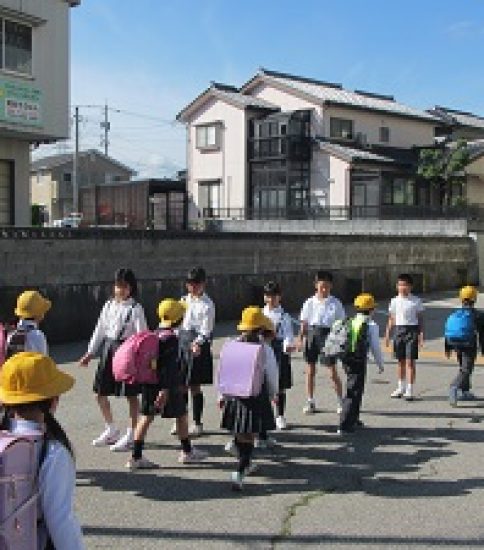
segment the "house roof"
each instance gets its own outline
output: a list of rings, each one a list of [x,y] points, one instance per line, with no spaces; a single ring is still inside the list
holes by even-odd
[[[48,171],[66,164],[72,163],[73,159],[73,153],[52,155],[37,159],[31,162],[30,172],[33,173],[41,171]],[[90,150],[83,151],[79,153],[79,159],[85,158],[93,154],[101,158],[123,170],[127,171],[134,175],[137,172],[117,160],[105,155],[96,149],[88,149]]]
[[[212,98],[219,99],[242,109],[256,109],[279,110],[277,106],[264,100],[240,93],[238,88],[230,85],[214,82],[212,82],[209,88],[208,88],[198,96],[176,116],[177,120],[184,122],[188,119],[190,115],[205,103],[208,99]]]
[[[439,106],[435,106],[434,108],[429,110],[428,112],[440,118],[447,124],[454,126],[464,126],[484,130],[484,117],[475,114],[470,112],[461,111]]]
[[[342,160],[352,163],[357,162],[377,164],[396,165],[402,166],[412,164],[409,154],[402,158],[400,151],[387,148],[383,151],[378,152],[368,149],[361,149],[325,140],[324,138],[317,138],[320,149]]]
[[[478,139],[476,140],[472,140],[466,142],[468,153],[469,151],[469,159],[470,163],[471,163],[480,158],[484,155],[484,139]],[[452,141],[445,144],[448,148],[452,149],[456,147],[458,143],[457,141]]]
[[[437,124],[442,120],[427,112],[413,108],[398,102],[391,96],[361,90],[353,91],[345,90],[342,85],[265,69],[261,68],[258,73],[241,88],[242,93],[250,94],[250,90],[260,81],[266,81],[278,84],[288,90],[305,95],[309,99],[317,103],[338,105],[358,109],[375,111],[422,120]]]

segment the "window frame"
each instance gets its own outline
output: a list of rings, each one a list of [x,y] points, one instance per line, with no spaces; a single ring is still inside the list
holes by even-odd
[[[346,118],[330,116],[330,138],[343,140],[350,141],[354,139],[355,133],[355,124],[353,119],[346,119]],[[342,122],[351,124],[351,130],[348,136],[343,136],[343,133],[341,125]],[[335,127],[336,123],[340,125],[340,131],[336,136]]]
[[[380,126],[379,129],[379,142],[382,143],[390,143],[391,139],[391,134],[390,127],[386,126]]]
[[[221,146],[221,136],[220,138],[221,130],[221,126],[222,126],[220,122],[214,122],[212,123],[208,123],[200,124],[195,126],[195,147],[200,151],[216,151],[220,150]],[[215,132],[215,144],[208,144],[208,132],[210,128],[214,128]],[[199,133],[201,130],[205,130],[205,144],[201,144],[199,141]]]
[[[12,17],[6,16],[0,12],[0,19],[1,35],[0,46],[1,50],[0,61],[0,72],[6,74],[17,76],[29,79],[34,79],[34,33],[35,25],[31,23],[17,19]],[[30,71],[26,72],[15,69],[8,68],[6,65],[6,49],[5,42],[6,38],[5,25],[6,21],[14,24],[21,25],[30,29],[30,39],[31,43],[30,52]]]

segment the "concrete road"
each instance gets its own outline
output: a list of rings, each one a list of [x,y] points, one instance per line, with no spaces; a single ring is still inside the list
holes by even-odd
[[[228,436],[219,430],[219,414],[213,389],[206,391],[206,434],[195,443],[211,455],[201,466],[179,466],[177,440],[169,435],[170,421],[157,419],[150,430],[146,456],[159,464],[159,469],[130,474],[123,466],[129,456],[91,447],[91,441],[103,427],[91,390],[94,363],[88,371],[77,368],[75,361],[85,349],[79,344],[54,348],[54,357],[78,379],[75,388],[63,401],[58,414],[76,446],[78,474],[77,507],[89,549],[228,548],[325,548],[346,549],[403,548],[420,549],[441,546],[452,548],[484,547],[484,433],[484,400],[461,404],[455,410],[448,405],[447,388],[456,371],[455,362],[442,359],[442,323],[456,302],[450,295],[427,297],[427,342],[418,371],[417,400],[411,403],[388,398],[396,379],[394,362],[388,354],[385,374],[379,376],[371,363],[362,417],[367,427],[350,439],[340,440],[336,434],[336,401],[322,368],[318,371],[317,414],[305,417],[301,411],[304,404],[304,364],[298,353],[293,360],[295,386],[288,395],[289,431],[276,435],[279,444],[274,451],[258,455],[260,469],[248,480],[243,494],[232,493],[227,479],[236,461],[222,451]],[[484,368],[476,367],[473,390],[484,399]],[[116,418],[122,426],[128,415],[124,401],[115,401]],[[217,353],[225,336],[233,331],[231,325],[223,325],[214,347]],[[384,322],[384,314],[378,314],[378,320]]]

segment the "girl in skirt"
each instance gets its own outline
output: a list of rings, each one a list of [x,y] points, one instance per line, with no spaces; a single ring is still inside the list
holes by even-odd
[[[264,381],[261,393],[257,396],[246,398],[220,396],[219,401],[220,406],[223,410],[221,427],[231,432],[234,436],[239,459],[237,470],[231,474],[232,489],[241,491],[245,475],[250,474],[255,435],[275,429],[275,423],[270,398],[276,398],[278,391],[278,380],[279,376],[277,364],[272,348],[266,344],[262,344],[264,348]],[[245,342],[261,345],[261,334],[265,331],[274,331],[272,323],[262,312],[261,307],[251,306],[242,311],[242,318],[237,329],[242,333],[238,340]]]
[[[102,310],[95,329],[88,346],[87,353],[80,359],[80,366],[86,367],[92,358],[99,354],[100,358],[93,385],[93,390],[105,422],[105,430],[91,443],[95,446],[110,445],[111,451],[126,451],[132,446],[134,429],[137,423],[139,409],[138,396],[140,388],[136,385],[128,385],[114,380],[112,368],[112,361],[114,353],[124,340],[137,333],[148,329],[143,308],[136,300],[137,294],[137,281],[133,272],[129,269],[121,268],[115,274],[113,298],[107,301]],[[123,396],[127,398],[131,423],[123,437],[115,426],[108,396]]]
[[[160,319],[160,333],[159,354],[157,364],[159,383],[155,385],[143,384],[141,390],[141,417],[135,430],[133,450],[132,456],[126,465],[128,469],[133,470],[155,468],[156,464],[143,457],[144,442],[149,428],[156,414],[161,414],[162,418],[176,419],[177,432],[181,443],[181,451],[178,462],[185,464],[198,462],[206,458],[206,453],[194,448],[191,444],[188,434],[188,421],[186,397],[187,388],[184,384],[181,368],[177,328],[182,321],[186,308],[186,303],[172,299],[165,299],[158,305],[158,315]]]

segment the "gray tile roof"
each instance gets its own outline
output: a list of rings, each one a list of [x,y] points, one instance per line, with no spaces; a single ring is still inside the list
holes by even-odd
[[[447,123],[452,125],[465,126],[476,128],[484,130],[484,117],[468,112],[455,110],[440,106],[435,106],[435,108],[428,111],[430,113],[441,118]]]
[[[48,171],[60,166],[71,163],[73,160],[73,153],[67,153],[63,154],[51,155],[31,161],[30,172]],[[105,159],[118,167],[131,173],[132,174],[137,174],[134,170],[118,161],[110,157],[106,156],[102,153],[94,149],[79,152],[79,158],[81,159],[93,154]]]
[[[388,164],[395,164],[396,162],[394,158],[375,153],[369,150],[358,149],[353,147],[327,141],[320,139],[319,142],[320,149],[330,154],[349,162],[356,162],[354,161]]]
[[[267,70],[268,69],[261,69],[258,74],[259,75],[279,83],[287,87],[311,96],[321,103],[327,102],[344,105],[352,107],[384,112],[426,120],[430,122],[439,122],[439,119],[427,112],[413,108],[395,101],[392,97],[368,92],[358,91],[351,91],[343,89],[342,85],[324,82]],[[250,81],[243,88],[251,83],[256,77]]]

